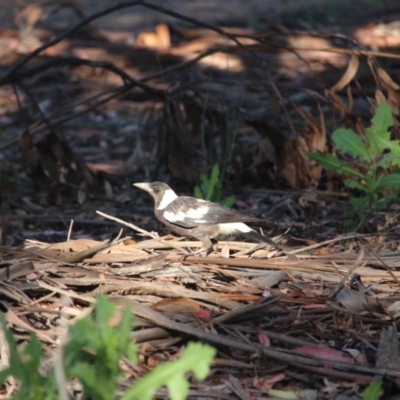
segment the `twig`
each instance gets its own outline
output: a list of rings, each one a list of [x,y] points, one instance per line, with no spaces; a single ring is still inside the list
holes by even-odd
[[[215,344],[232,347],[247,352],[253,353],[258,351],[266,356],[284,363],[295,366],[314,368],[316,367],[315,371],[323,375],[333,376],[340,375],[341,378],[350,380],[355,379],[371,380],[374,375],[377,375],[400,378],[400,371],[388,368],[375,368],[329,360],[330,367],[337,369],[335,372],[325,368],[323,359],[317,359],[287,352],[269,347],[262,346],[256,343],[248,344],[229,337],[208,332],[198,328],[193,327],[187,324],[179,323],[172,320],[152,309],[142,305],[135,301],[130,302],[131,309],[134,314],[150,321],[158,327],[169,329],[197,337],[201,339]],[[360,374],[367,374],[370,376],[362,375]],[[340,372],[345,370],[346,373]]]
[[[290,251],[290,254],[297,254],[302,252],[305,251],[311,250],[322,247],[328,244],[334,243],[346,240],[355,239],[359,239],[365,237],[376,236],[381,234],[351,234],[349,235],[345,235],[341,236],[331,239],[305,247],[298,249]]]
[[[65,38],[76,32],[92,21],[118,10],[139,5],[158,11],[162,13],[190,23],[194,25],[209,29],[218,33],[223,36],[227,37],[247,52],[259,58],[262,58],[240,42],[236,37],[236,35],[231,34],[216,26],[176,12],[160,6],[155,5],[146,1],[129,1],[127,2],[122,2],[93,14],[85,18],[70,28],[55,36],[55,37],[22,58],[13,65],[0,79],[0,86],[9,83],[13,75],[32,59],[46,49],[58,43]]]
[[[161,239],[157,234],[151,233],[141,228],[140,228],[133,224],[127,222],[116,217],[114,217],[97,210],[96,213],[104,217],[105,218],[109,219],[126,226],[144,235],[151,237],[151,238],[177,250],[185,255],[189,255],[192,254],[188,252],[181,247],[176,245],[172,242]]]
[[[130,77],[131,82],[121,87],[101,92],[85,99],[73,102],[58,109],[53,113],[47,117],[51,122],[53,128],[89,112],[110,101],[124,94],[136,86],[140,87],[144,90],[161,98],[165,99],[164,91],[151,88],[150,86],[144,85],[144,82],[158,78],[160,76],[186,68],[191,65],[195,64],[200,60],[218,51],[218,49],[210,49],[189,60],[178,64],[159,72],[154,73],[138,81]],[[32,136],[43,131],[43,119],[29,126],[29,131]],[[0,143],[0,150],[3,150],[11,146],[18,141],[18,136],[14,136]],[[169,98],[181,91],[183,87],[178,87],[167,94]],[[21,77],[30,76],[36,70],[36,66],[31,69],[26,71]],[[70,115],[64,115],[69,111],[73,109],[81,110]],[[97,102],[91,104],[91,102],[100,98]],[[78,107],[82,105],[87,105],[86,108]],[[95,61],[89,63],[94,66]],[[130,76],[123,71],[123,74]],[[44,62],[42,65],[47,66]],[[114,65],[110,63],[106,65]],[[57,115],[61,116],[57,119]]]
[[[74,223],[74,219],[71,219],[69,227],[67,236],[67,240],[66,240],[64,248],[64,252],[67,252],[68,250],[70,240],[72,232],[73,225]]]

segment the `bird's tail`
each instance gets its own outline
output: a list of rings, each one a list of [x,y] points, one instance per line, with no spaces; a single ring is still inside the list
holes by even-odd
[[[264,242],[267,243],[272,246],[281,250],[284,250],[283,247],[278,244],[271,239],[267,237],[262,235],[254,230],[250,230],[252,231],[246,232],[246,235],[260,242]]]

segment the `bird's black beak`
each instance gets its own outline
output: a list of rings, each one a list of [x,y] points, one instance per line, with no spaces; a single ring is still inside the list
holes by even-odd
[[[134,183],[133,186],[135,186],[145,191],[150,193],[151,191],[149,185],[149,183]]]

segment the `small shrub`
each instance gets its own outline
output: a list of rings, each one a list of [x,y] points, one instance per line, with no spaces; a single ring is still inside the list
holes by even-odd
[[[398,190],[400,186],[400,140],[391,140],[389,129],[393,124],[393,119],[391,107],[387,103],[383,103],[377,108],[370,127],[366,128],[364,138],[358,135],[350,129],[340,128],[335,131],[332,136],[335,151],[340,152],[352,161],[345,161],[333,154],[308,153],[309,158],[318,162],[328,171],[334,171],[342,177],[345,186],[352,191],[351,202],[356,211],[367,212],[384,207],[398,200]],[[358,191],[359,196],[355,195]]]
[[[120,365],[121,358],[126,357],[133,362],[137,361],[137,347],[131,340],[131,333],[133,326],[133,317],[128,307],[125,308],[118,326],[112,327],[109,322],[115,312],[115,305],[105,298],[101,298],[94,304],[94,313],[80,320],[68,330],[66,345],[62,349],[62,362],[67,382],[77,380],[81,382],[83,390],[81,399],[102,399],[106,400],[115,399],[119,380],[123,375]],[[12,398],[18,400],[58,400],[60,396],[55,371],[53,367],[45,374],[40,370],[45,360],[43,348],[36,335],[32,333],[28,342],[22,352],[18,352],[16,342],[11,332],[7,329],[4,319],[0,321],[9,347],[10,355],[10,366],[0,372],[0,384],[4,385],[7,378],[12,376],[19,382],[19,386]],[[210,365],[215,354],[215,349],[206,345],[190,342],[180,359],[159,366],[132,385],[120,398],[124,400],[143,400],[152,399],[155,392],[162,386],[168,386],[171,400],[182,400],[186,398],[189,385],[184,373],[193,372],[198,379],[203,379],[208,375]]]
[[[204,173],[200,174],[201,185],[194,188],[194,193],[197,198],[219,203],[227,207],[231,207],[235,201],[235,197],[233,196],[222,198],[222,192],[223,186],[222,181],[220,178],[220,170],[218,164],[214,164],[211,172],[209,177]]]

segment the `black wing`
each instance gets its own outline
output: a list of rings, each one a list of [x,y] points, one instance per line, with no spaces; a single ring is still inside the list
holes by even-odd
[[[246,222],[256,224],[264,221],[260,219],[241,213],[218,204],[190,197],[181,196],[176,199],[163,210],[163,215],[166,220],[176,225],[186,228],[193,228],[203,224],[213,223],[212,224],[235,222]]]

